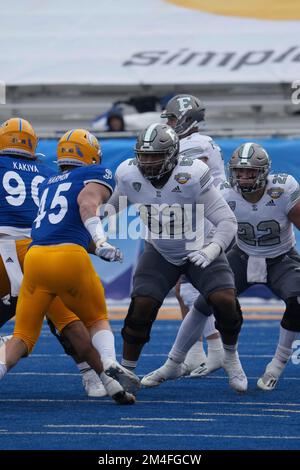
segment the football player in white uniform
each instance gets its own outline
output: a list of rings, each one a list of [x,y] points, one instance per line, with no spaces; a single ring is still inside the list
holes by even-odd
[[[199,132],[199,126],[204,122],[205,116],[205,108],[202,102],[197,98],[191,95],[185,95],[181,94],[170,99],[160,117],[167,119],[167,124],[173,128],[179,137],[180,141],[180,155],[193,159],[199,159],[205,162],[208,166],[213,177],[215,187],[226,180],[223,157],[220,147],[214,142],[212,138]],[[185,363],[191,371],[197,368],[199,373],[199,368],[201,365],[203,372],[203,376],[222,367],[223,355],[223,347],[220,335],[215,326],[215,320],[213,315],[208,317],[203,333],[207,341],[208,352],[206,357],[203,347],[202,337],[190,349],[185,359]],[[199,294],[197,290],[189,283],[186,277],[182,276],[176,286],[176,294],[181,310],[182,318],[184,318],[192,307]]]
[[[236,220],[232,212],[220,193],[214,186],[208,167],[203,162],[183,157],[179,159],[179,138],[171,127],[161,124],[152,124],[138,136],[136,147],[136,159],[127,160],[120,165],[116,172],[116,189],[108,202],[117,206],[120,195],[127,196],[128,202],[138,205],[141,219],[148,228],[148,238],[145,244],[145,249],[138,262],[133,281],[132,298],[122,331],[123,341],[123,356],[122,365],[129,368],[135,368],[144,344],[149,341],[151,329],[163,300],[182,274],[186,275],[195,288],[214,306],[217,327],[221,334],[225,352],[224,367],[229,377],[229,383],[236,391],[245,391],[247,387],[247,379],[242,368],[237,351],[237,341],[242,322],[242,317],[239,305],[236,299],[233,275],[226,258],[223,253],[236,233]],[[184,372],[183,362],[188,350],[197,338],[183,351],[172,351],[166,363],[157,373],[144,377],[144,385],[154,386],[167,379],[181,376]],[[195,233],[204,227],[204,216],[215,226],[215,232],[200,245],[189,245],[191,239],[187,234]],[[201,336],[207,318],[205,313],[212,314],[207,303],[202,312],[196,311],[196,322],[193,328]],[[197,217],[199,205],[204,209],[201,218]],[[191,208],[192,217],[187,216],[188,208]],[[187,337],[191,334],[188,328]]]
[[[202,102],[197,98],[191,95],[185,95],[181,94],[174,97],[168,102],[164,111],[162,112],[161,117],[167,119],[167,124],[174,129],[180,140],[180,155],[193,159],[200,159],[208,165],[216,186],[226,180],[223,157],[220,147],[214,142],[212,138],[199,132],[199,128],[205,117],[205,108]]]
[[[291,175],[283,174],[269,174],[271,163],[267,152],[260,145],[253,143],[246,143],[237,148],[233,154],[229,163],[229,183],[221,184],[220,190],[237,217],[238,225],[237,245],[227,253],[228,260],[234,273],[236,286],[238,295],[245,291],[248,287],[256,283],[264,283],[279,297],[285,302],[286,308],[281,322],[278,346],[274,356],[257,383],[258,387],[264,390],[273,390],[292,353],[292,344],[299,334],[300,328],[300,257],[295,248],[295,237],[293,229],[293,224],[300,230],[300,190],[298,182]],[[198,374],[196,369],[193,374]]]

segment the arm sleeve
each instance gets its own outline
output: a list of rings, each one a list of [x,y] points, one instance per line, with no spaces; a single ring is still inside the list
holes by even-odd
[[[216,243],[225,251],[232,241],[237,232],[237,222],[234,214],[219,191],[212,185],[206,192],[201,194],[197,202],[204,205],[204,215],[216,228],[212,241]]]

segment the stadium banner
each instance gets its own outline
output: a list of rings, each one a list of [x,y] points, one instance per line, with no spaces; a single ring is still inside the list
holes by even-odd
[[[108,263],[103,261],[95,256],[91,255],[94,265],[102,280],[108,298],[116,299],[128,298],[130,294],[133,273],[139,256],[143,248],[143,242],[140,238],[128,239],[120,237],[117,232],[117,239],[111,241],[124,252],[124,259],[123,263]],[[273,138],[269,139],[256,139],[256,142],[264,146],[270,155],[272,162],[272,173],[287,173],[293,175],[300,183],[300,167],[299,163],[300,149],[300,139],[288,139]],[[136,139],[103,139],[101,143],[103,152],[103,163],[114,171],[121,162],[133,156],[133,150]],[[57,141],[41,139],[38,146],[38,152],[45,154],[46,161],[55,169],[56,151]],[[223,151],[225,164],[227,163],[234,149],[247,140],[234,138],[218,138],[214,140],[219,144]],[[267,298],[274,296],[268,289],[263,286],[256,286],[248,290],[246,295]],[[118,227],[123,227],[127,224],[139,224],[138,216],[124,213],[120,217]],[[297,245],[298,250],[300,250],[300,233],[295,229],[296,233]]]
[[[9,2],[1,9],[0,52],[0,80],[9,85],[32,84],[102,84],[110,85],[228,83],[251,83],[255,82],[290,83],[300,78],[300,45],[298,41],[300,26],[300,3],[296,0],[244,0],[149,0],[145,3],[138,0],[115,0],[111,2],[90,0],[86,9],[79,0],[45,0],[34,4],[34,13],[28,7],[27,2]]]

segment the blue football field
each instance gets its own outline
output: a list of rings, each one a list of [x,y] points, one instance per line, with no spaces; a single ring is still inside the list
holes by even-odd
[[[0,449],[86,449],[109,450],[123,449],[154,450],[259,449],[300,449],[300,365],[289,364],[275,391],[264,392],[256,388],[256,380],[263,371],[275,348],[278,335],[278,320],[259,320],[251,319],[244,322],[239,349],[242,362],[249,379],[249,392],[241,396],[230,389],[223,371],[218,371],[209,377],[200,379],[183,379],[167,382],[154,389],[141,389],[135,406],[117,406],[109,398],[91,399],[86,396],[81,385],[81,378],[70,358],[64,355],[59,345],[45,326],[40,339],[31,357],[23,360],[8,374],[0,385]],[[153,327],[152,340],[144,349],[137,372],[141,376],[162,364],[175,337],[179,322],[175,320],[158,320]],[[116,337],[117,350],[120,358],[121,344],[120,332],[122,321],[113,319],[112,324]],[[9,323],[0,333],[11,332],[14,324]]]

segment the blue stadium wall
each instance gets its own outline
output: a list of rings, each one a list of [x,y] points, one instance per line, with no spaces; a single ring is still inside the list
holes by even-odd
[[[118,240],[117,246],[125,253],[125,258],[123,263],[106,263],[92,256],[94,265],[104,284],[107,297],[115,300],[129,297],[133,271],[142,249],[142,242],[138,240]],[[268,139],[255,140],[265,147],[269,154],[272,160],[272,172],[288,173],[292,175],[300,182],[300,139],[268,138]],[[133,156],[134,139],[102,139],[103,160],[106,166],[110,168],[114,171],[122,161]],[[42,140],[39,141],[38,151],[46,155],[46,158],[50,165],[55,165],[57,140]],[[247,140],[244,139],[216,138],[216,142],[219,144],[223,151],[225,163],[227,163],[233,150],[239,145]],[[256,296],[265,298],[269,298],[273,296],[271,292],[263,286],[257,285],[248,290],[246,296]],[[296,229],[297,246],[300,250],[300,234]]]

